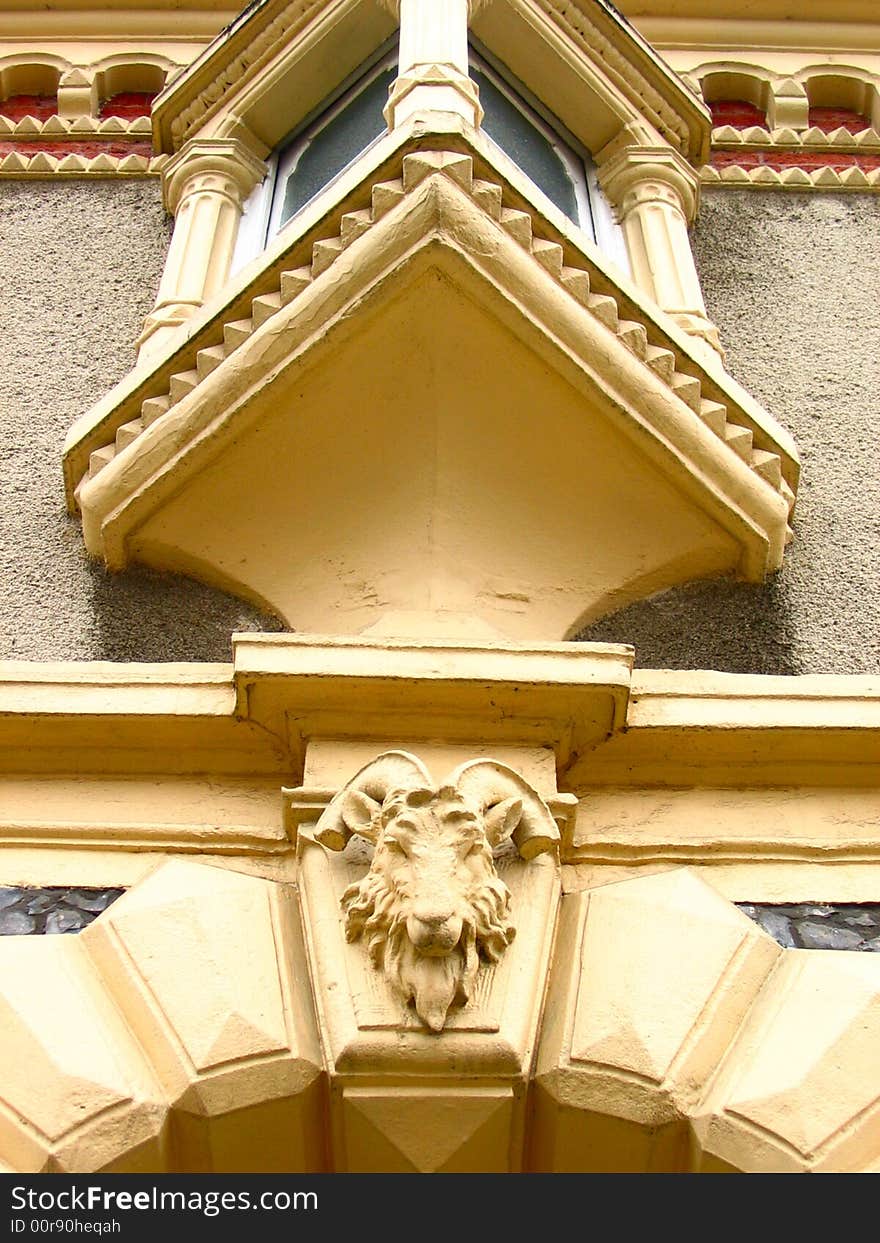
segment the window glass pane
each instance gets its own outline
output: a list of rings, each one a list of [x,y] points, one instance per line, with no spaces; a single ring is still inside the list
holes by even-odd
[[[482,128],[494,141],[567,217],[577,223],[579,219],[578,203],[574,184],[564,161],[549,140],[519,108],[479,69],[471,66],[471,75],[479,86],[480,100],[485,112]]]
[[[387,68],[376,76],[367,86],[344,105],[308,142],[286,182],[280,224],[285,223],[376,139],[386,131],[386,125],[382,112],[387,101],[389,88],[396,75],[395,68]]]

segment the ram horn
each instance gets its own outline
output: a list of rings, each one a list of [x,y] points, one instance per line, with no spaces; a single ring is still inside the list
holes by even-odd
[[[365,766],[335,795],[322,814],[316,826],[315,837],[322,845],[335,851],[343,850],[355,832],[370,838],[369,827],[373,811],[378,810],[390,791],[432,786],[430,775],[420,760],[406,752],[393,750],[381,754]]]
[[[446,778],[447,783],[456,787],[460,793],[477,804],[484,814],[495,805],[514,797],[522,803],[522,813],[511,835],[522,858],[531,860],[538,854],[555,850],[560,842],[559,830],[547,804],[528,782],[507,765],[495,760],[479,759],[460,765]]]

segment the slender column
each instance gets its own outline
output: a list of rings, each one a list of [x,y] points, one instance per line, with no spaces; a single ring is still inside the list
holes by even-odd
[[[161,350],[173,332],[223,287],[228,275],[244,201],[266,172],[266,166],[238,139],[198,139],[187,142],[163,169],[163,190],[166,206],[175,216],[174,232],[158,294],[156,307],[147,319],[140,340],[139,362]]]
[[[695,217],[698,200],[698,180],[693,170],[679,154],[670,148],[626,147],[601,164],[599,175],[601,185],[614,206],[623,228],[635,280],[683,329],[721,354],[718,330],[708,317],[690,244],[688,225]]]
[[[390,128],[395,128],[415,112],[438,111],[458,113],[472,126],[479,126],[482,116],[477,87],[468,75],[468,20],[486,0],[381,0],[400,21],[399,65],[398,76],[392,87],[385,115]]]

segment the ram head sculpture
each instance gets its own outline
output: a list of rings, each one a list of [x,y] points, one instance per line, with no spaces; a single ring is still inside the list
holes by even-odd
[[[419,759],[403,751],[388,751],[363,768],[332,800],[316,825],[315,838],[329,849],[341,850],[356,833],[375,847],[369,872],[342,895],[347,940],[366,939],[373,966],[381,970],[405,1003],[412,1001],[421,1020],[432,1033],[442,1031],[450,1008],[469,1001],[482,961],[498,962],[515,936],[509,891],[496,870],[494,851],[510,838],[526,860],[556,848],[560,834],[549,808],[537,792],[512,769],[495,760],[475,760],[459,766],[437,787]]]

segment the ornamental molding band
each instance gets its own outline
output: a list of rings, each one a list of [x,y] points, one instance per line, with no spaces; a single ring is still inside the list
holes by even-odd
[[[140,49],[106,54],[105,44],[72,43],[70,54],[90,58],[85,64],[73,65],[66,58],[23,50],[0,56],[0,178],[49,178],[73,176],[124,177],[159,174],[166,159],[153,156],[150,103],[176,64],[168,56]],[[125,102],[120,110],[113,106],[120,95]],[[29,106],[36,115],[22,110]]]
[[[407,614],[404,633],[445,633],[461,620],[521,639],[561,638],[612,607],[698,574],[731,571],[756,580],[780,564],[799,468],[792,440],[720,368],[706,366],[688,336],[577,240],[577,231],[530,211],[517,181],[486,180],[485,154],[454,127],[444,138],[461,149],[409,151],[404,131],[368,185],[340,186],[338,199],[303,212],[302,231],[271,246],[255,274],[245,271],[223,310],[196,324],[184,344],[155,368],[139,369],[70,432],[65,458],[70,500],[82,513],[87,548],[116,570],[133,560],[194,574],[270,607],[292,628],[327,633],[357,631]],[[363,417],[357,461],[340,453],[365,390],[380,404]],[[563,436],[568,449],[535,471],[533,427],[539,410],[547,452]],[[276,531],[298,529],[300,558],[278,557]],[[530,551],[550,527],[564,567]],[[400,504],[406,509],[384,525],[378,545],[369,537],[381,508]],[[343,507],[325,505],[330,478],[348,499]],[[620,524],[620,495],[632,497],[633,523]],[[387,531],[396,529],[405,543],[390,550]],[[586,493],[581,461],[595,471]],[[475,464],[495,460],[487,480]],[[333,429],[338,418],[349,428],[343,438]],[[428,468],[437,479],[432,489],[423,486]],[[415,424],[405,411],[418,408],[424,416]],[[507,516],[497,506],[502,482]],[[259,479],[260,505],[249,495]]]
[[[707,101],[739,101],[741,124],[721,123],[712,127],[712,160],[699,172],[703,185],[774,189],[875,192],[880,184],[880,76],[867,68],[837,63],[817,66],[812,53],[799,54],[787,53],[784,62],[788,72],[774,72],[747,59],[727,59],[700,64],[686,73],[686,79],[702,92]]]
[[[719,167],[708,165],[702,169],[700,175],[701,183],[708,188],[777,189],[798,191],[853,192],[880,192],[880,167],[866,170],[854,164],[839,169],[825,165],[819,168],[799,167],[797,160],[794,167],[779,169],[763,164],[748,166],[735,162]]]
[[[471,1000],[482,961],[498,963],[517,932],[511,918],[511,893],[496,871],[493,853],[511,838],[524,859],[558,848],[559,833],[550,810],[539,794],[511,768],[494,760],[475,760],[458,767],[437,787],[419,759],[404,752],[388,751],[369,763],[340,791],[319,819],[314,838],[329,849],[342,850],[354,833],[368,840],[375,848],[368,873],[342,893],[346,938],[356,942],[364,935],[370,958],[405,1002],[412,1000],[417,1014],[432,1032],[442,1031],[451,1006],[464,1006]]]
[[[84,155],[80,153],[54,154],[42,150],[29,155],[15,149],[0,158],[0,178],[56,179],[62,177],[140,177],[156,175],[160,173],[166,157],[151,158],[138,154],[110,154],[103,152],[93,156]]]

